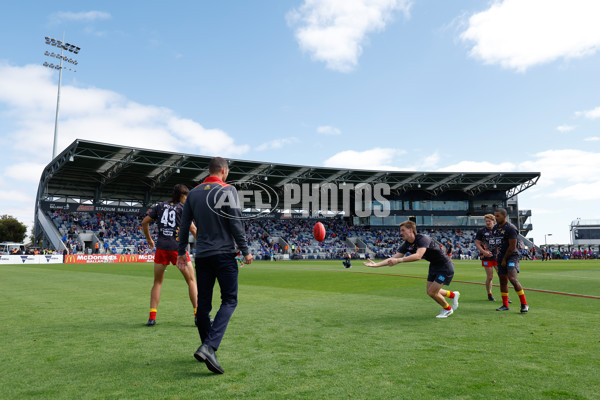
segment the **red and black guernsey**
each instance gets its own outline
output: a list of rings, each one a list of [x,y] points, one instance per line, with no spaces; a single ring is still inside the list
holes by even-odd
[[[501,263],[509,247],[509,239],[518,239],[518,231],[516,227],[509,222],[505,222],[505,224],[501,225],[496,224],[493,229],[493,234],[495,241],[495,245],[497,248],[497,259],[499,265]],[[519,256],[518,246],[515,246],[515,251],[507,256],[507,260],[519,259],[520,255]]]
[[[158,229],[158,239],[156,243],[156,248],[161,250],[172,251],[178,251],[179,230],[183,208],[182,203],[165,202],[161,202],[151,209],[148,215],[157,223]]]
[[[477,231],[475,239],[480,241],[484,249],[490,251],[494,254],[495,250],[495,239],[493,229],[488,229],[487,227],[483,227]],[[493,255],[490,257],[480,257],[484,261],[495,261],[496,257]]]

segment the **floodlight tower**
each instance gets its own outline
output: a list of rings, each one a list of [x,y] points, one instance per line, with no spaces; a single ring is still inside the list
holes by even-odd
[[[75,70],[67,67],[63,67],[63,60],[77,67],[78,61],[63,55],[65,50],[74,54],[78,54],[81,49],[73,44],[67,43],[64,42],[64,33],[62,41],[49,37],[45,37],[45,44],[60,48],[60,54],[47,51],[43,54],[47,56],[56,58],[61,61],[56,66],[52,63],[44,62],[43,65],[49,68],[54,69],[59,71],[59,75],[55,123],[52,159],[56,158],[57,146],[57,139],[58,123],[59,111],[60,95],[62,76],[62,70],[66,69],[73,72],[78,72]]]

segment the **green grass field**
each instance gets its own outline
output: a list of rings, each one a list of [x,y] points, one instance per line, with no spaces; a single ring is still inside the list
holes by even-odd
[[[352,270],[344,270],[340,262],[257,262],[240,270],[239,303],[217,356],[226,374],[214,375],[192,357],[200,344],[184,280],[174,266],[167,271],[155,328],[146,327],[153,266],[138,264],[54,265],[26,265],[0,266],[0,398],[5,399],[134,399],[239,399],[243,398],[326,399],[598,399],[600,386],[600,299],[526,291],[531,311],[520,315],[517,295],[511,290],[514,305],[509,312],[495,312],[500,302],[488,303],[484,287],[470,282],[483,282],[484,272],[477,261],[457,262],[452,290],[461,291],[460,308],[447,320],[436,319],[440,309],[425,293],[426,262],[420,262],[389,268],[369,269],[354,261]],[[524,287],[600,297],[600,262],[594,261],[522,262],[520,279]],[[213,313],[219,308],[218,290]]]

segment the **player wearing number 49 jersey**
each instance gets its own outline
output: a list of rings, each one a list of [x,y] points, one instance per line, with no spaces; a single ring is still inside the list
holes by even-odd
[[[174,187],[171,201],[159,203],[153,208],[149,212],[142,222],[143,230],[150,248],[156,248],[154,264],[154,283],[151,291],[150,316],[147,325],[153,327],[156,323],[156,315],[166,268],[170,264],[177,265],[177,253],[179,242],[179,230],[182,212],[189,190],[185,185],[178,184]],[[193,266],[187,254],[187,268],[181,271],[188,285],[190,300],[196,314],[197,304],[197,288]],[[158,237],[156,245],[150,235],[149,225],[152,221],[156,221],[158,229]],[[192,224],[190,231],[196,237],[196,227]]]

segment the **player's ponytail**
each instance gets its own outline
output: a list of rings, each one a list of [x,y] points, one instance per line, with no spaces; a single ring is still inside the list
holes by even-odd
[[[176,203],[182,202],[181,201],[181,197],[182,195],[186,195],[189,193],[189,189],[185,185],[181,184],[176,184],[173,189],[172,195],[171,202]]]

